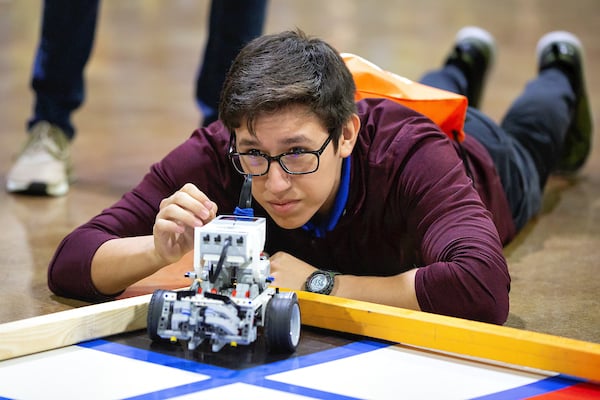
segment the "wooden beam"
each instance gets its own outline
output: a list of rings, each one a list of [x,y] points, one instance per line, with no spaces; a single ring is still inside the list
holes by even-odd
[[[41,316],[0,324],[0,360],[4,360],[75,344],[80,342],[145,328],[148,304],[152,295],[145,295],[136,297],[92,305]]]
[[[379,339],[491,361],[565,374],[600,383],[600,344],[432,314],[329,296],[303,292],[298,292],[303,324],[321,328]],[[148,303],[152,295],[144,295],[75,309],[8,323],[0,324],[0,361],[74,344],[84,341],[145,328]]]

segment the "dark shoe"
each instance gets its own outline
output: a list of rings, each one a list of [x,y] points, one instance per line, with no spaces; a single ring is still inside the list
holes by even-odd
[[[463,71],[468,83],[467,93],[465,94],[468,99],[469,106],[479,108],[482,93],[487,74],[489,69],[493,63],[495,55],[495,42],[493,36],[488,32],[478,27],[469,26],[461,29],[456,35],[454,48],[446,60],[446,65],[454,65],[458,67]]]
[[[571,123],[566,135],[560,159],[557,164],[556,173],[570,174],[578,170],[584,164],[588,157],[591,149],[592,131],[592,122],[589,101],[586,90],[583,68],[583,46],[577,37],[569,32],[556,31],[544,35],[539,41],[537,47],[538,70],[541,71],[548,68],[557,68],[563,71],[568,77],[573,87],[576,98]]]

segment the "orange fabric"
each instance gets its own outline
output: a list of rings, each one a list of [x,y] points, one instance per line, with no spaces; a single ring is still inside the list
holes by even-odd
[[[463,129],[467,105],[467,97],[418,83],[384,70],[364,58],[348,53],[340,54],[353,75],[357,88],[355,99],[358,100],[366,98],[385,98],[393,100],[427,116],[441,128],[450,138],[455,139],[454,133],[456,132],[458,141],[462,141],[465,135]]]

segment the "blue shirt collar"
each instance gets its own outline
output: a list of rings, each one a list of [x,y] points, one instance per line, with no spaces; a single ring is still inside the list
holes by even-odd
[[[335,200],[332,211],[327,219],[318,224],[315,223],[311,220],[301,227],[302,229],[312,233],[315,237],[320,238],[324,237],[327,232],[334,229],[344,212],[349,194],[350,180],[350,157],[346,157],[343,161],[342,168],[340,185]]]

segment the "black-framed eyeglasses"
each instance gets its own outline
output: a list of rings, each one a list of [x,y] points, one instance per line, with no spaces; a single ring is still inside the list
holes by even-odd
[[[232,134],[232,142],[230,146],[229,157],[237,171],[241,174],[255,176],[262,176],[267,174],[273,161],[277,161],[281,167],[287,174],[298,175],[314,173],[319,168],[320,156],[332,139],[331,134],[319,149],[312,151],[300,150],[282,153],[276,156],[270,156],[259,151],[255,150],[245,153],[234,152],[235,138]]]

